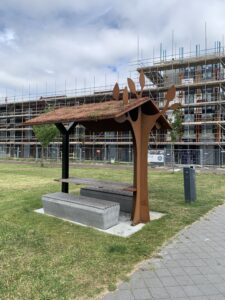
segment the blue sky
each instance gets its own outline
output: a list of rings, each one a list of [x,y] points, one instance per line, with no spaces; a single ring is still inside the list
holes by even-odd
[[[137,59],[137,41],[139,36],[139,57],[152,57],[154,47],[155,55],[159,54],[160,42],[168,53],[172,51],[172,31],[174,31],[174,46],[177,52],[179,47],[184,46],[186,51],[198,44],[204,49],[204,38],[205,22],[207,22],[207,41],[208,47],[213,47],[215,41],[224,39],[225,23],[224,13],[225,9],[225,0],[219,0],[178,0],[116,0],[112,1],[104,0],[54,0],[1,0],[0,15],[0,96],[20,95],[27,94],[29,89],[32,94],[43,94],[60,90],[64,94],[71,89],[112,84],[117,80],[124,82],[134,68],[128,62]]]

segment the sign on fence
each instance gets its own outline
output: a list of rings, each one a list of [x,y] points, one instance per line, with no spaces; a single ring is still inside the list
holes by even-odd
[[[164,155],[162,154],[152,154],[148,153],[148,162],[151,163],[164,163]]]

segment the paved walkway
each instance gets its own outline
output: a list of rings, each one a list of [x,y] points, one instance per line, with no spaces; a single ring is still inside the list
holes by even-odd
[[[131,277],[129,281],[121,284],[117,291],[108,294],[103,297],[104,300],[125,300],[172,299],[193,299],[197,300],[201,299],[225,299],[225,204],[215,209],[206,216],[186,229],[182,230],[176,238],[161,250],[159,257],[145,261]]]

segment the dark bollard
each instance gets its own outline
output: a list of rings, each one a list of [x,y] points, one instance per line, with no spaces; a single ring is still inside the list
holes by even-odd
[[[195,169],[192,167],[184,167],[183,170],[184,182],[184,186],[185,202],[188,203],[194,202],[196,199],[196,186],[195,173]]]

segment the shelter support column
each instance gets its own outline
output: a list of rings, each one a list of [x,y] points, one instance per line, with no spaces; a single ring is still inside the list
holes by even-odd
[[[132,132],[133,149],[133,186],[136,187],[137,185],[137,175],[136,177],[137,171],[137,157],[136,144],[135,135],[133,131]],[[131,220],[133,220],[134,216],[135,208],[136,198],[136,194],[137,194],[135,190],[134,193],[133,198],[134,198],[132,211],[131,216]]]
[[[62,134],[62,179],[66,179],[69,178],[69,135],[67,132]],[[68,193],[69,191],[69,184],[65,182],[62,182],[61,192]]]
[[[134,210],[132,214],[132,220],[134,225],[141,223],[146,223],[150,221],[149,213],[148,192],[148,174],[147,157],[148,149],[149,129],[147,125],[146,127],[143,116],[140,112],[137,121],[132,122],[133,133],[134,153],[134,183],[136,187],[136,194],[135,201],[134,206],[135,204]]]
[[[76,125],[77,124],[73,122],[66,128],[63,124],[59,123],[55,124],[58,129],[62,135],[62,179],[68,179],[69,177],[69,136],[72,131]],[[69,192],[69,184],[66,182],[62,182],[61,189],[62,192],[67,193]]]

